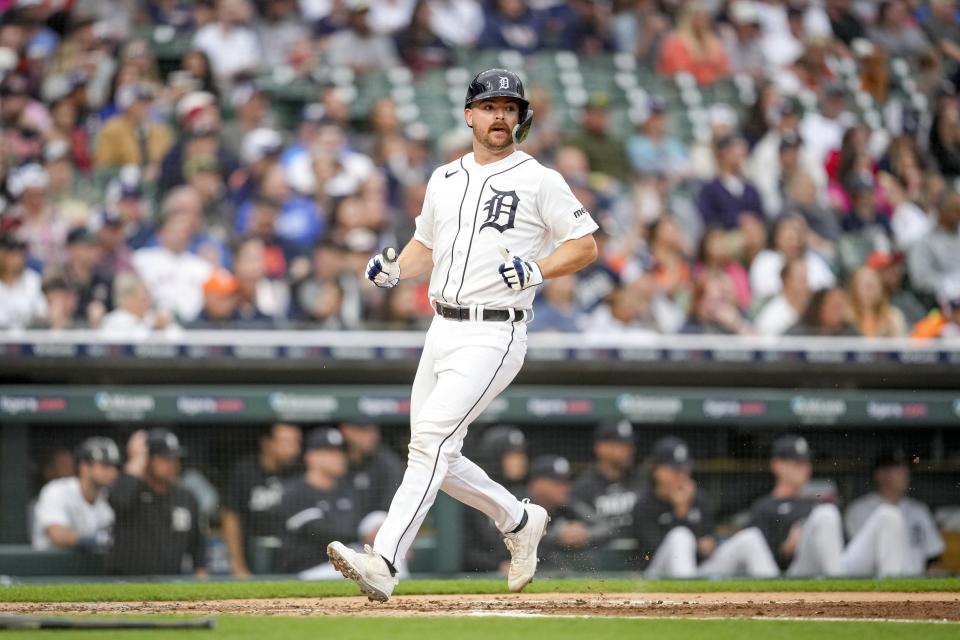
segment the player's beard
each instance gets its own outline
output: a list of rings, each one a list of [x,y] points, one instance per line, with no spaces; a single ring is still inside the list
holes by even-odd
[[[501,143],[496,141],[493,136],[494,132],[489,127],[485,132],[480,130],[474,126],[474,137],[483,147],[494,153],[499,153],[508,149],[513,145],[513,140],[509,128],[504,125],[505,140]]]

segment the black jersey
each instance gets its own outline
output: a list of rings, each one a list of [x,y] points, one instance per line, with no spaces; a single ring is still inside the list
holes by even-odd
[[[795,524],[799,524],[807,518],[820,501],[813,497],[802,497],[780,498],[770,495],[759,498],[753,505],[750,514],[750,526],[757,526],[763,534],[781,569],[787,569],[793,557],[784,557],[780,552],[780,548],[789,535],[790,530]]]
[[[258,536],[280,536],[282,532],[282,520],[279,513],[279,507],[285,483],[291,481],[298,473],[298,469],[293,467],[280,473],[269,473],[261,467],[258,455],[251,455],[240,460],[234,467],[229,478],[222,502],[224,508],[237,513],[240,519],[243,533],[246,539]]]
[[[598,532],[603,530],[610,539],[629,536],[631,530],[634,508],[639,496],[638,482],[630,475],[620,481],[610,481],[594,465],[584,473],[574,484],[571,491],[573,501],[586,506],[588,515],[587,519],[590,524],[595,526]]]
[[[681,518],[676,515],[672,505],[654,494],[651,489],[642,494],[634,508],[632,528],[638,543],[639,566],[645,568],[669,532],[676,527],[688,527],[697,539],[714,534],[715,528],[715,513],[712,506],[699,490],[695,494],[693,503],[685,516]]]
[[[396,454],[381,443],[373,453],[358,464],[349,466],[347,477],[356,492],[361,511],[365,514],[373,511],[388,510],[393,497],[403,477],[404,465]]]
[[[348,545],[358,540],[357,527],[364,514],[358,510],[358,497],[349,482],[342,481],[329,490],[320,490],[307,483],[302,477],[285,484],[279,510],[283,528],[279,565],[282,572],[299,572],[327,561],[326,545],[336,539]]]
[[[205,524],[201,520],[197,501],[189,491],[178,485],[172,486],[166,494],[156,494],[140,479],[122,472],[110,492],[109,501],[115,512],[114,546],[107,563],[112,572],[127,575],[170,575],[190,572],[206,566],[205,547],[206,543]]]

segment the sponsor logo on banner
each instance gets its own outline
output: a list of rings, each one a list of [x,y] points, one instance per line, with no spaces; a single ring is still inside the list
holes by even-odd
[[[4,395],[0,395],[0,413],[11,415],[51,413],[67,411],[67,399],[63,397],[10,396]]]
[[[541,398],[530,398],[527,402],[527,409],[530,414],[540,417],[560,415],[580,415],[589,414],[593,409],[593,401],[585,399]]]
[[[617,406],[620,412],[632,420],[644,422],[674,421],[683,409],[683,402],[679,397],[663,396],[655,396],[628,394],[622,394],[617,399]]]
[[[202,415],[213,415],[239,413],[245,411],[245,402],[240,398],[223,398],[188,396],[179,396],[176,401],[177,409],[182,414],[191,416]]]
[[[796,396],[791,399],[790,405],[792,413],[803,422],[814,423],[832,423],[845,414],[847,410],[846,402],[841,399],[801,396]]]
[[[926,417],[929,413],[929,409],[927,403],[876,402],[878,401],[872,401],[867,403],[866,411],[869,417],[878,420],[900,419],[911,418],[919,418]]]
[[[40,357],[64,357],[71,358],[76,357],[79,347],[73,344],[39,344],[32,344],[33,355]]]
[[[708,399],[703,402],[703,411],[705,416],[717,419],[721,418],[734,417],[764,416],[767,411],[766,403],[762,401],[747,401]]]
[[[144,394],[97,392],[94,398],[96,407],[110,419],[123,419],[138,420],[143,418],[145,414],[155,410],[156,400],[152,395]]]
[[[410,400],[405,398],[366,397],[361,397],[358,401],[358,408],[361,413],[368,416],[385,416],[383,415],[397,416],[408,415],[410,410]]]
[[[338,400],[334,396],[300,393],[274,392],[267,397],[271,409],[282,417],[291,418],[314,419],[326,419],[338,410]]]

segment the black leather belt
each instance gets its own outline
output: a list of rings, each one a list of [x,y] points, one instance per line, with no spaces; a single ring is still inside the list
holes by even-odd
[[[434,302],[434,308],[437,314],[446,319],[458,321],[468,321],[472,320],[470,307],[459,307],[447,305],[439,302]],[[482,316],[475,319],[483,321],[502,322],[511,320],[511,311],[507,309],[483,309]],[[523,321],[527,319],[528,314],[527,310],[521,309],[514,309],[512,320]]]

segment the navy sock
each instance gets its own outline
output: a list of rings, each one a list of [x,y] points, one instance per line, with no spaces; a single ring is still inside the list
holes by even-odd
[[[519,524],[510,532],[511,534],[516,533],[523,529],[523,528],[527,523],[528,519],[528,515],[525,509],[521,520]]]

